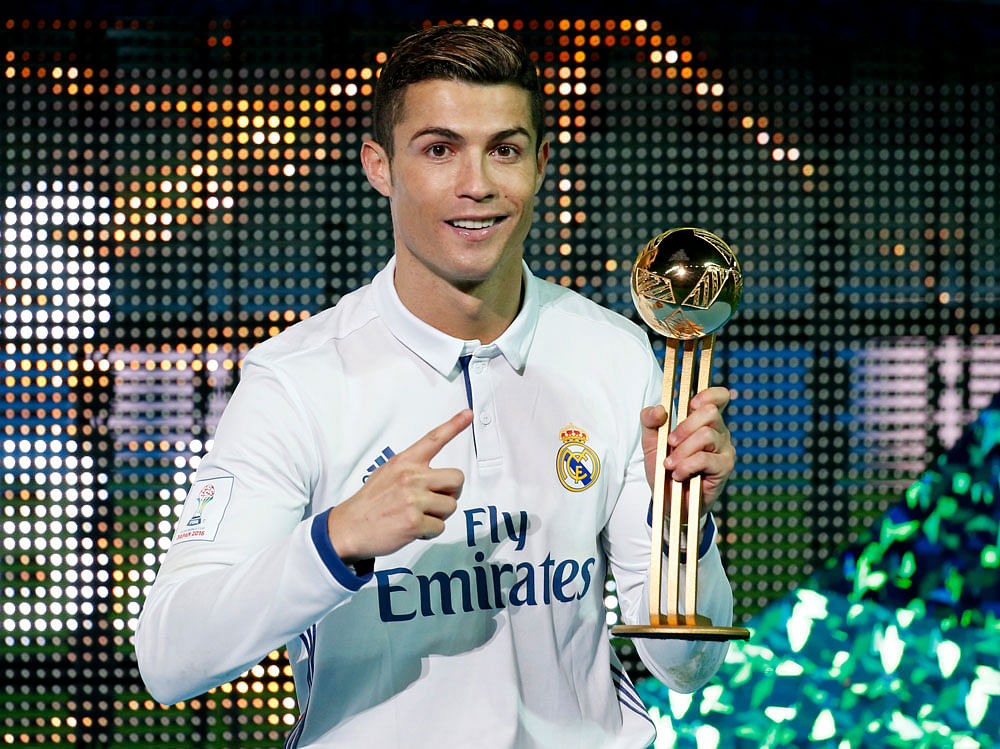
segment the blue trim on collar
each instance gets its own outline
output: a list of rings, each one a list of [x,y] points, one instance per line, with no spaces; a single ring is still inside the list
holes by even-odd
[[[474,409],[472,389],[469,371],[469,363],[472,358],[471,353],[460,357],[459,361],[463,372],[465,384],[468,406],[469,409]],[[473,420],[472,428],[473,432],[474,450],[478,457],[478,450],[476,440],[475,420]]]

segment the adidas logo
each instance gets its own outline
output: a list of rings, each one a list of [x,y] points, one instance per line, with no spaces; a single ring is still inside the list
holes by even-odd
[[[365,483],[375,470],[386,463],[391,458],[396,454],[394,452],[390,447],[386,446],[382,451],[382,452],[366,470],[366,474],[362,477],[362,482]]]

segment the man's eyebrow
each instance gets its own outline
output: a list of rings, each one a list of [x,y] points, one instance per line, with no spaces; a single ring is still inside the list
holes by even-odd
[[[465,137],[454,131],[448,128],[442,127],[430,126],[422,129],[413,134],[410,140],[412,142],[420,138],[430,135],[440,137],[453,142],[464,143]],[[489,142],[494,143],[509,139],[515,136],[523,136],[530,140],[532,136],[530,132],[525,127],[517,126],[500,131],[494,134],[490,137]]]
[[[522,135],[529,140],[531,140],[532,135],[526,128],[518,126],[518,127],[511,128],[498,132],[491,138],[491,142],[497,142],[509,139],[515,136]]]
[[[450,129],[441,127],[435,127],[431,126],[420,130],[413,134],[410,140],[412,142],[422,137],[429,135],[434,135],[455,142],[464,142],[465,138],[456,132]]]

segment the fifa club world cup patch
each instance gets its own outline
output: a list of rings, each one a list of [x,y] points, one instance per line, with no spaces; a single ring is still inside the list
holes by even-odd
[[[234,476],[221,476],[195,482],[188,494],[172,543],[194,540],[214,541],[231,497]]]
[[[556,471],[560,482],[566,489],[576,492],[585,490],[594,484],[600,473],[600,461],[596,453],[586,444],[589,435],[582,429],[571,424],[561,431],[559,436],[563,444],[556,455]]]

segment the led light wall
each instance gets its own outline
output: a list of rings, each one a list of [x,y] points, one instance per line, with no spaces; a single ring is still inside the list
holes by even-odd
[[[371,278],[391,253],[391,229],[384,201],[363,181],[357,149],[370,130],[371,86],[394,41],[419,25],[292,19],[16,19],[0,19],[0,154],[2,341],[0,352],[0,564],[2,653],[0,743],[120,746],[274,746],[297,715],[290,670],[278,651],[242,677],[198,699],[168,709],[154,703],[138,680],[130,638],[143,597],[166,547],[189,482],[238,377],[240,359],[254,344],[319,311]],[[652,236],[677,225],[702,226],[726,238],[742,259],[747,286],[741,310],[721,334],[715,377],[734,391],[728,419],[740,452],[737,474],[717,512],[740,620],[756,613],[808,577],[874,521],[935,456],[952,443],[1000,385],[997,150],[997,47],[898,37],[890,44],[834,41],[820,33],[699,32],[663,18],[575,19],[521,17],[478,19],[520,36],[538,55],[553,153],[525,253],[534,272],[634,318],[627,281],[634,256]],[[620,645],[634,673],[641,671],[627,642]],[[618,601],[608,584],[609,622]],[[587,330],[569,331],[587,346]]]

